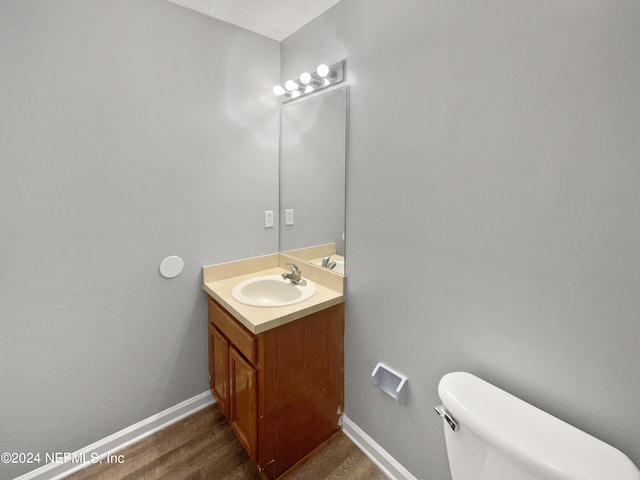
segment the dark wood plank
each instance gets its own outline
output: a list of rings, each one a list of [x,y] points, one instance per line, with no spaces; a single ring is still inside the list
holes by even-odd
[[[141,479],[150,480],[161,479],[184,480],[209,479],[232,480],[257,480],[261,478],[256,468],[245,452],[217,405],[206,408],[169,427],[118,452],[125,460],[122,464],[105,462],[91,466],[69,477],[70,480],[125,480]]]
[[[212,405],[169,427],[118,452],[124,459],[124,464],[102,462],[69,476],[69,480],[260,480],[261,476],[254,464],[244,450],[217,405]],[[375,466],[342,432],[338,432],[321,445],[282,476],[278,480],[387,480]]]
[[[308,456],[284,474],[277,480],[387,480],[387,478],[342,432],[338,432],[317,448]]]

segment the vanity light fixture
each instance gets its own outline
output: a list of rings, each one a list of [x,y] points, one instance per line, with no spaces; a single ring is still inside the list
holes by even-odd
[[[300,82],[305,85],[307,85],[309,84],[314,80],[312,76],[307,72],[303,72],[300,76]]]
[[[304,72],[300,75],[298,80],[286,80],[284,87],[277,85],[273,87],[273,91],[274,95],[281,97],[283,102],[292,100],[340,83],[344,81],[346,76],[346,68],[345,59],[330,66],[324,64],[318,65],[314,73]]]
[[[285,84],[285,89],[291,92],[292,92],[301,88],[301,85],[297,83],[298,82],[292,80],[288,80]]]
[[[329,67],[325,64],[322,64],[317,67],[316,72],[318,76],[323,78],[328,76],[330,71]]]
[[[285,89],[281,86],[279,85],[277,85],[273,87],[273,91],[274,95],[279,96],[285,95],[287,93]]]

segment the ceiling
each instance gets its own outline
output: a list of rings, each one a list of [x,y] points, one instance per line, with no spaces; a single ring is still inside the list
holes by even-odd
[[[168,1],[238,26],[278,41],[282,40],[321,14],[341,0],[168,0]]]

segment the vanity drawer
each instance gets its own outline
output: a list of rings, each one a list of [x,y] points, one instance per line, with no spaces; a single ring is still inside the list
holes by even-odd
[[[209,322],[219,329],[246,359],[255,364],[257,360],[256,349],[256,337],[227,312],[227,311],[211,298],[208,299],[208,318]]]

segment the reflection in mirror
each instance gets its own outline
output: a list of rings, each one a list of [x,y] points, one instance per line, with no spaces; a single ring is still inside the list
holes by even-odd
[[[284,105],[281,111],[280,185],[280,250],[300,259],[320,265],[337,273],[344,274],[345,211],[345,189],[348,86],[336,89]]]

